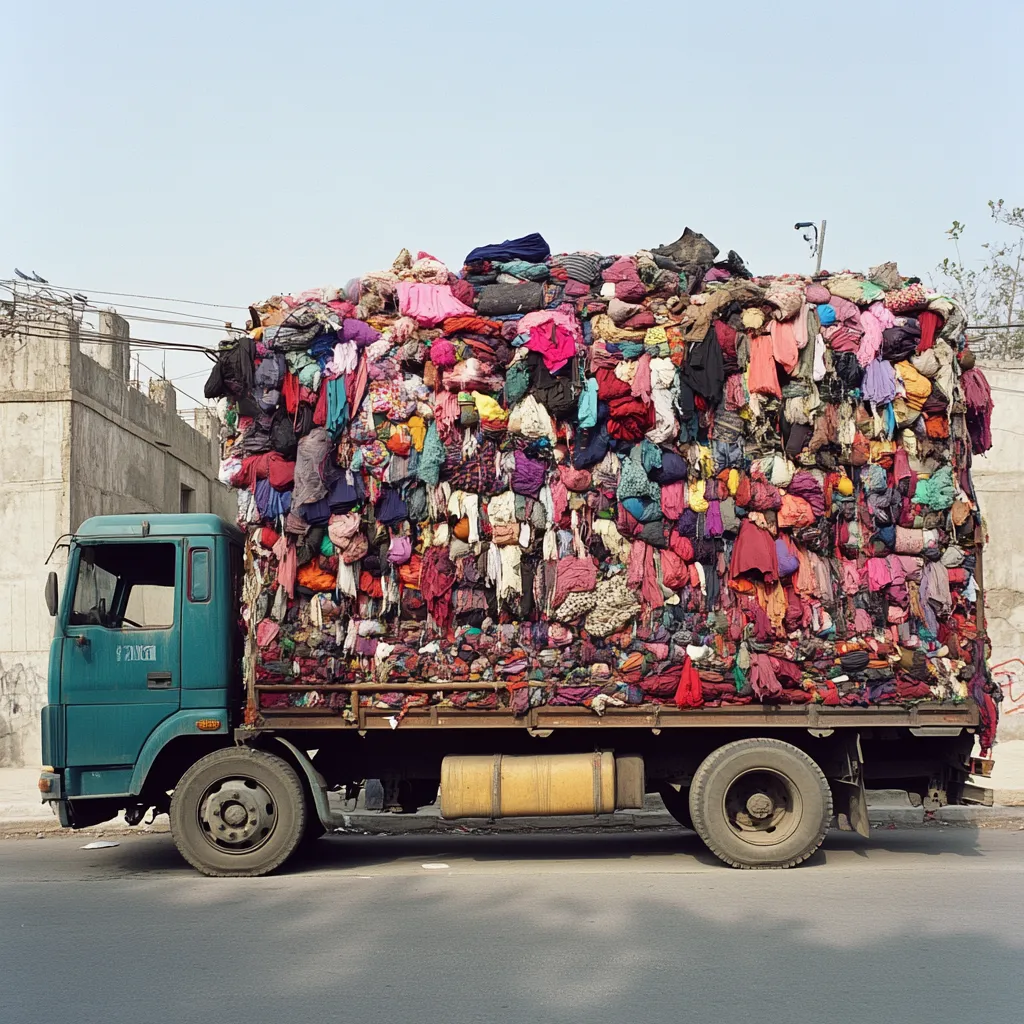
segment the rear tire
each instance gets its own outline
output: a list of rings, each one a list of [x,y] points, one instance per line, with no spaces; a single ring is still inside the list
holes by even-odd
[[[245,747],[220,749],[202,758],[186,771],[173,792],[170,808],[171,833],[180,854],[202,874],[215,877],[257,877],[278,869],[296,850],[307,828],[308,812],[304,790],[296,772],[285,760],[266,752]]]
[[[831,789],[819,766],[809,755],[791,744],[773,738],[750,738],[729,743],[711,753],[698,768],[691,785],[689,803],[694,828],[711,851],[726,864],[738,868],[788,868],[803,862],[819,848],[831,823],[833,808]]]

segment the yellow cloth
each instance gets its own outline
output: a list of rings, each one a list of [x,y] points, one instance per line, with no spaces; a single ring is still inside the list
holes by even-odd
[[[920,412],[932,392],[932,382],[922,374],[908,360],[896,364],[895,368],[903,383],[906,393],[906,403],[912,409]]]
[[[415,449],[420,452],[422,451],[427,430],[426,424],[422,417],[418,415],[414,415],[407,421],[407,425],[412,438],[412,442]]]
[[[481,420],[496,421],[504,421],[507,417],[507,415],[498,402],[492,397],[474,390],[472,396],[476,409]]]
[[[742,315],[742,323],[745,328],[751,330],[757,330],[763,327],[764,323],[764,314],[759,308],[753,307],[748,307],[743,310]]]
[[[698,513],[706,512],[709,506],[709,504],[705,497],[705,484],[703,480],[699,480],[688,484],[687,501],[689,508]]]

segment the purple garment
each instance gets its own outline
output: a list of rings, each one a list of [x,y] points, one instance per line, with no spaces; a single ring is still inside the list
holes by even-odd
[[[787,489],[788,493],[804,500],[809,504],[816,517],[825,516],[825,501],[822,486],[812,474],[805,470],[799,470],[793,477]]]
[[[782,538],[776,538],[775,545],[779,569],[779,577],[789,576],[798,571],[799,567],[799,561],[797,557],[792,554],[788,546]]]
[[[353,341],[359,346],[364,347],[378,340],[382,335],[363,321],[348,318],[343,321],[342,329],[338,334],[338,339],[342,341]]]
[[[864,400],[880,406],[892,402],[897,394],[897,384],[893,364],[887,360],[876,358],[866,366],[861,385],[861,389]]]
[[[568,706],[581,705],[587,700],[592,699],[601,693],[601,688],[596,686],[560,686],[548,702],[549,706]]]
[[[531,497],[537,498],[544,483],[546,472],[546,465],[527,456],[518,450],[515,454],[515,467],[512,478],[512,489],[515,493]]]
[[[685,509],[682,513],[677,522],[676,530],[680,535],[691,539],[695,538],[697,534],[698,514],[691,509]]]
[[[717,500],[709,500],[705,521],[705,535],[709,537],[717,537],[722,535],[724,531],[720,508],[720,502]]]

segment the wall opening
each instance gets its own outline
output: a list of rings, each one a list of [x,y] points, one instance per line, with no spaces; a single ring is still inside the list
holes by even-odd
[[[180,513],[191,513],[195,511],[195,490],[184,484],[180,484]]]

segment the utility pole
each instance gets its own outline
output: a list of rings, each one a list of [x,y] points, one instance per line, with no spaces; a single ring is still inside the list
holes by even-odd
[[[826,229],[826,220],[822,219],[821,223],[817,246],[817,258],[815,276],[819,275],[821,270]]]

